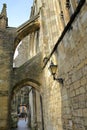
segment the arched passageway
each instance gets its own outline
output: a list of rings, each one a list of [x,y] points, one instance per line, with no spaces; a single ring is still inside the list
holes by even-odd
[[[41,96],[40,91],[40,87],[35,83],[27,81],[28,82],[26,82],[22,84],[21,82],[21,84],[14,87],[11,94],[12,95],[11,106],[11,114],[12,116],[12,113],[17,115],[17,119],[16,116],[14,121],[14,117],[11,116],[11,119],[13,118],[13,123],[12,121],[13,125],[12,123],[11,128],[12,129],[17,126],[18,127],[14,129],[17,130],[21,130],[19,129],[29,130],[29,128],[33,128],[35,129],[37,128],[42,129],[43,125],[42,122],[43,124],[42,104]],[[22,109],[26,107],[27,111],[26,110],[26,115],[27,115],[25,119],[24,111],[23,113]],[[22,122],[22,126],[21,124]]]

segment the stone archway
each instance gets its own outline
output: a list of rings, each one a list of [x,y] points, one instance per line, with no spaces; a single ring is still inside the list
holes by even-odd
[[[34,88],[39,92],[40,92],[41,86],[40,88],[40,83],[35,81],[31,81],[30,79],[26,79],[16,84],[13,88],[11,92],[12,95],[15,91],[19,91],[22,87],[26,86],[30,86]]]
[[[25,81],[22,81],[16,84],[13,88],[11,94],[11,98],[12,96],[11,101],[16,93],[17,94],[18,91],[23,88],[27,86],[27,87],[31,87],[29,89],[29,109],[30,107],[28,115],[29,121],[28,123],[29,127],[42,129],[43,125],[43,113],[41,112],[43,112],[41,95],[41,93],[40,95],[41,91],[40,88],[41,90],[40,83],[36,83],[31,81],[31,79],[29,82],[29,79],[25,79]]]

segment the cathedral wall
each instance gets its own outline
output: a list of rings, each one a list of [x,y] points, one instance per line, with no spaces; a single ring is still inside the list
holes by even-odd
[[[12,70],[13,56],[12,58],[13,50],[13,38],[14,40],[12,33],[8,33],[10,32],[5,30],[0,29],[0,128],[1,130],[5,130],[9,128],[10,120],[10,114],[9,116],[10,108],[9,110],[10,106],[10,99],[11,83]]]
[[[82,130],[87,129],[87,126],[85,122],[87,121],[87,114],[86,116],[87,108],[86,103],[87,91],[86,87],[87,83],[87,71],[86,73],[87,65],[87,55],[86,57],[87,49],[87,39],[86,34],[87,36],[87,29],[86,31],[87,25],[87,8],[86,3],[85,5],[82,9],[80,14],[77,17],[72,25],[72,29],[69,31],[68,31],[58,49],[59,54],[58,55],[58,63],[59,75],[64,78],[64,87],[63,87],[61,92],[62,102],[62,109],[63,127],[64,129],[68,129],[68,127],[71,129],[78,130],[76,129]],[[66,90],[67,92],[67,93],[65,92]]]
[[[87,122],[87,118],[86,111],[87,113],[86,100],[86,95],[87,97],[86,91],[87,91],[86,87],[87,83],[86,78],[87,80],[87,74],[86,70],[87,66],[87,55],[86,57],[87,49],[87,39],[86,34],[87,36],[87,29],[86,31],[87,26],[87,22],[86,24],[87,18],[87,9],[86,2],[80,13],[76,18],[73,24],[72,23],[72,28],[67,32],[61,43],[57,49],[57,52],[51,58],[52,60],[58,64],[58,77],[60,77],[64,79],[64,84],[62,85],[52,79],[52,77],[48,71],[49,71],[48,68],[50,63],[48,63],[45,69],[44,76],[45,80],[45,84],[43,81],[44,87],[43,89],[44,93],[44,118],[45,124],[44,122],[45,128],[45,130],[58,130],[56,129],[62,130],[66,130],[70,129],[71,130],[75,130],[80,129],[78,130],[83,130],[87,129],[86,120]],[[54,34],[49,32],[52,27],[56,26],[56,22],[55,21],[55,25],[49,24],[49,29],[47,29],[48,34],[49,36],[48,43],[49,49],[48,53],[52,50],[52,46],[54,42],[55,44],[55,36]],[[52,35],[52,39],[50,43],[49,41],[51,38],[51,37]],[[51,22],[50,18],[49,16],[49,21]],[[47,45],[46,43],[46,48],[48,48]]]

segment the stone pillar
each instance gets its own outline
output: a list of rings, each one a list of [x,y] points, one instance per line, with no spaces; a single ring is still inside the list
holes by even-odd
[[[10,114],[9,116],[10,110],[10,93],[11,81],[12,65],[12,54],[14,54],[10,51],[12,51],[12,43],[11,43],[12,41],[11,37],[6,31],[0,30],[0,130],[8,130],[9,128],[9,122],[10,124],[9,120]],[[11,40],[9,40],[10,38]]]
[[[32,93],[33,91],[33,115],[34,119],[33,117],[34,121],[34,127],[36,127],[37,123],[37,112],[36,108],[37,110],[36,105],[36,91],[33,89]]]
[[[42,129],[42,124],[43,126],[42,121],[42,111],[41,108],[42,108],[41,104],[42,106],[41,101],[40,95],[38,91],[36,91],[36,106],[37,110],[36,108],[37,113],[36,111],[37,116],[36,114],[37,118],[37,129],[43,130]]]
[[[29,127],[33,127],[34,122],[33,124],[34,121],[33,120],[34,117],[32,116],[34,115],[33,112],[33,98],[32,89],[29,94]]]

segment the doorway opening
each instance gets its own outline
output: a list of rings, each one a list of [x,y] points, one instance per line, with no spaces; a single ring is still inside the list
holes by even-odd
[[[24,129],[25,130],[25,129],[28,130],[31,128],[33,128],[35,130],[39,128],[41,129],[42,127],[42,112],[41,108],[42,110],[41,101],[41,96],[39,92],[33,87],[29,86],[25,86],[23,87],[18,91],[14,91],[14,93],[13,97],[11,101],[11,129],[14,130]]]

